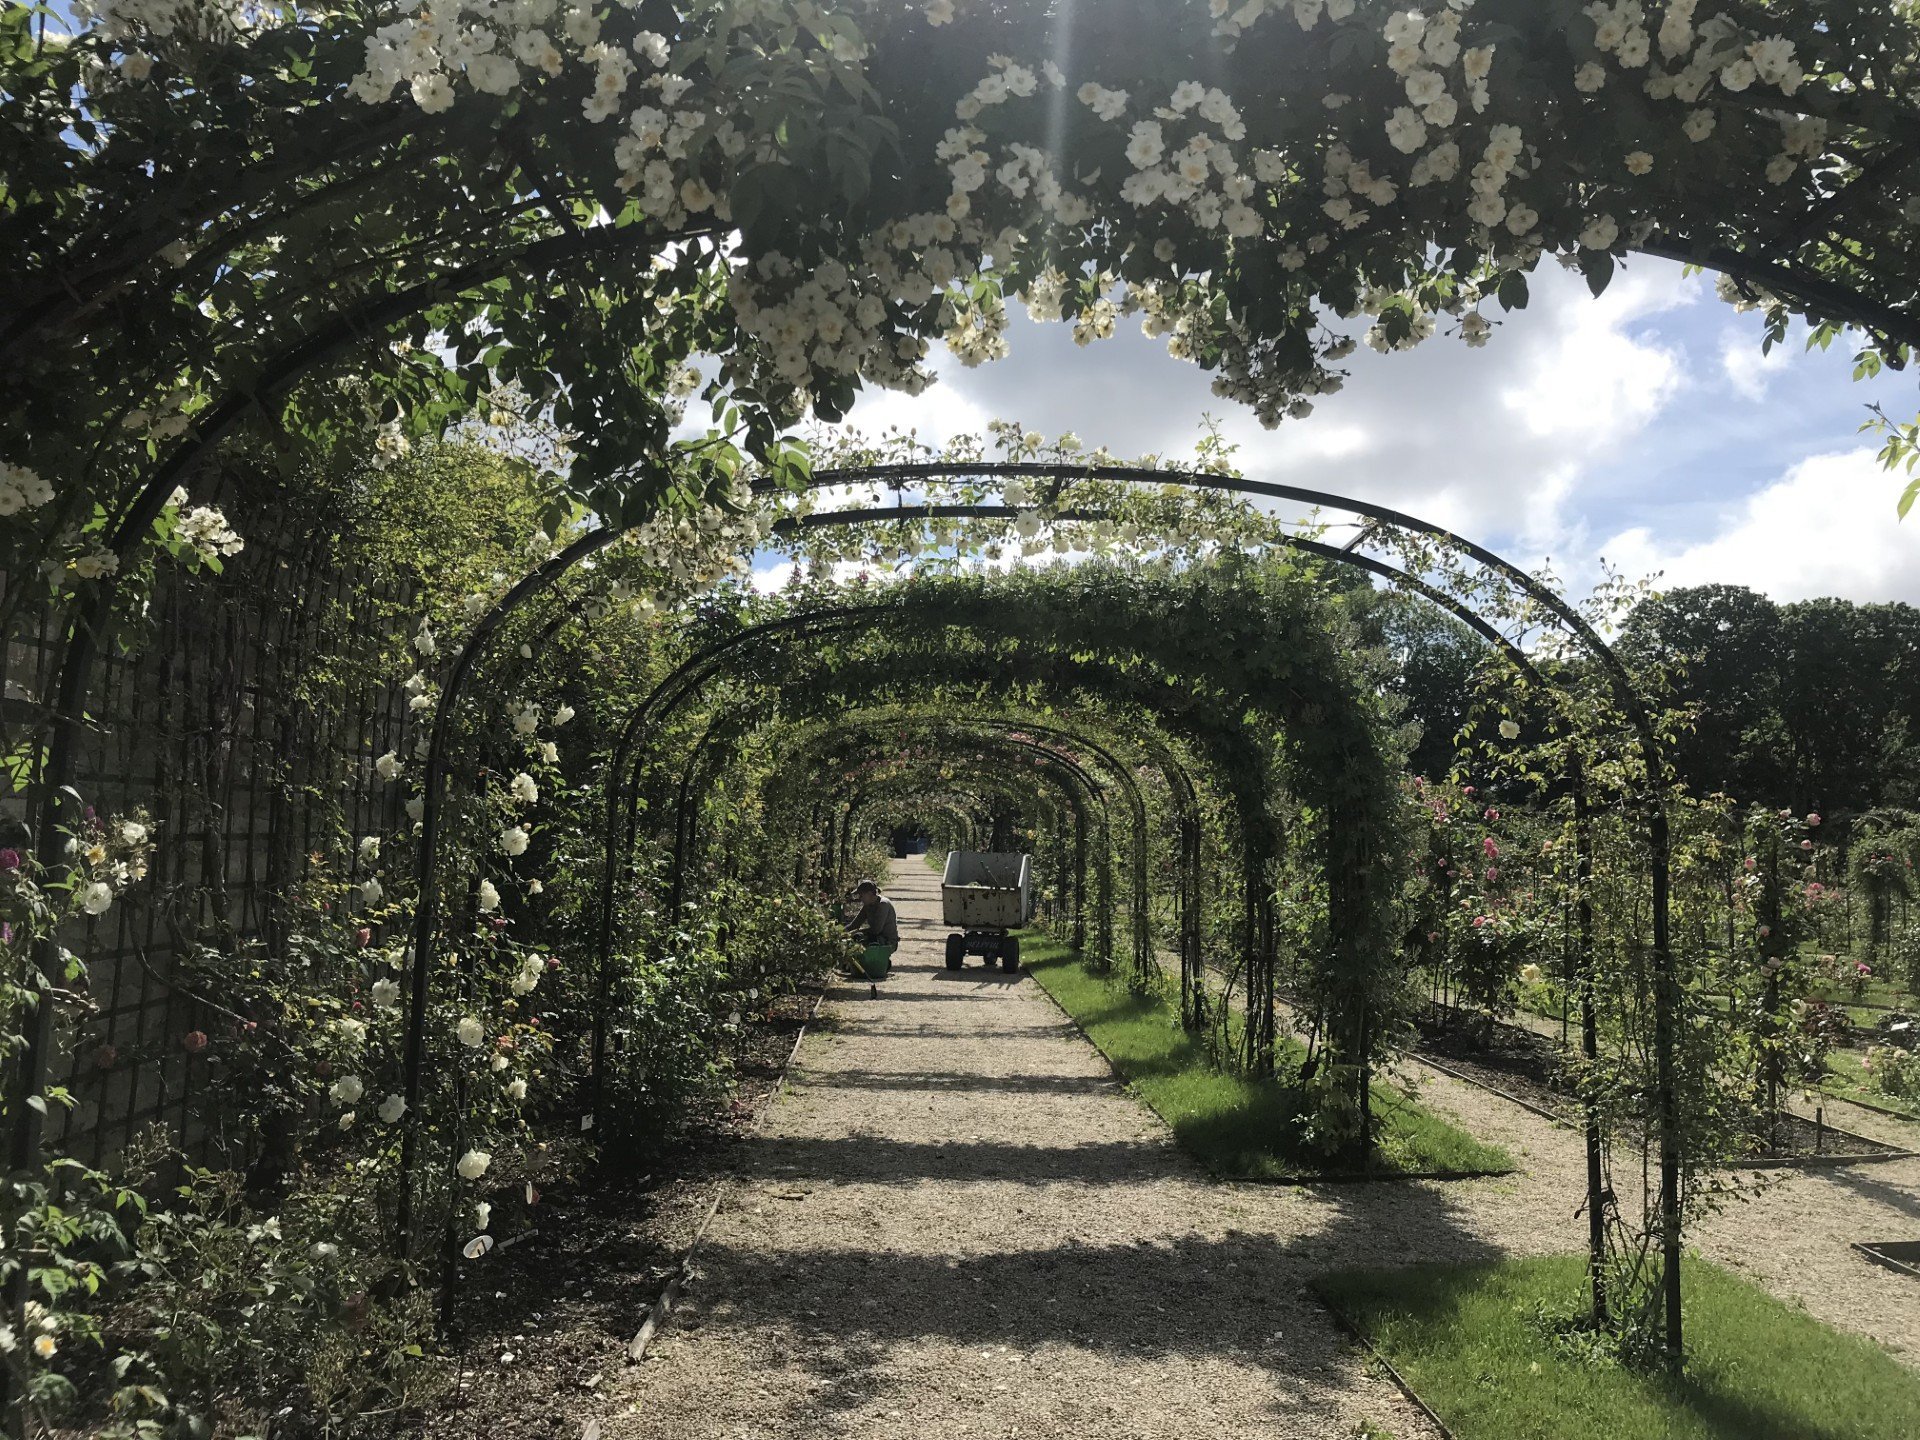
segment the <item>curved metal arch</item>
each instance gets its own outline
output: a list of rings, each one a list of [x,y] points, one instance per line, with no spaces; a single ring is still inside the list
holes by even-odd
[[[1263,890],[1262,879],[1267,852],[1252,829],[1254,811],[1248,809],[1243,799],[1236,795],[1236,806],[1242,810],[1244,847],[1242,885],[1245,894],[1248,960],[1258,974],[1270,980],[1273,948],[1271,905]],[[1264,986],[1254,1003],[1254,1013],[1262,1017],[1260,1025],[1248,1031],[1247,1052],[1259,1072],[1269,1065],[1276,1036],[1268,986]],[[1198,968],[1190,964],[1187,994],[1190,1004],[1199,990]],[[879,606],[874,613],[889,616],[900,613],[896,606]],[[1353,902],[1337,893],[1332,902],[1337,908]],[[1152,701],[1141,698],[1134,701],[1151,712],[1154,708]],[[1099,685],[1084,680],[1080,682],[1098,693]],[[1103,932],[1102,953],[1111,951]],[[1338,824],[1338,819],[1329,811],[1329,824]],[[1144,969],[1144,961],[1136,954],[1136,965]],[[685,791],[688,781],[683,775],[681,790]],[[1138,885],[1137,893],[1144,893],[1146,886]],[[1104,925],[1107,907],[1101,908]],[[1142,928],[1136,924],[1136,938]],[[686,813],[682,803],[679,813]]]
[[[1104,788],[1077,762],[1054,750],[1019,740],[1016,731],[1046,734],[1095,753],[1115,776],[1128,797],[1133,818],[1135,883],[1134,928],[1137,949],[1146,932],[1146,878],[1147,814],[1144,797],[1131,770],[1098,743],[1074,731],[1026,720],[995,716],[947,717],[891,716],[880,714],[861,716],[855,711],[846,725],[830,724],[824,733],[830,734],[851,729],[892,725],[963,731],[970,726],[1002,731],[1003,743],[1013,743],[1052,756],[1057,763],[1069,764],[1085,781],[1105,812]],[[1102,818],[1102,831],[1111,835],[1110,822]]]
[[[903,716],[898,723],[923,727],[946,725],[961,727],[975,725],[1005,731],[1024,731],[1051,736],[1095,754],[1119,783],[1128,798],[1135,836],[1133,863],[1135,901],[1133,919],[1134,964],[1143,970],[1148,961],[1150,943],[1146,897],[1149,870],[1147,848],[1148,813],[1144,796],[1130,768],[1103,745],[1087,735],[1043,722],[990,716],[968,717],[924,717]]]
[[[728,654],[759,639],[796,631],[810,634],[817,630],[849,628],[888,617],[917,619],[891,604],[878,603],[864,606],[839,607],[780,618],[735,633],[713,643],[682,663],[668,678],[660,683],[624,725],[615,752],[617,768],[609,771],[606,784],[609,809],[604,858],[599,933],[601,965],[606,966],[611,951],[614,878],[623,868],[616,852],[617,838],[615,808],[623,788],[629,796],[627,847],[633,845],[633,804],[637,803],[638,785],[626,786],[623,770],[632,760],[644,722],[662,720],[723,669],[720,663]],[[1118,774],[1127,774],[1124,766],[1108,755],[1109,764]],[[1193,793],[1191,778],[1182,773],[1189,796]],[[684,813],[684,803],[678,803],[675,812]],[[938,627],[937,618],[927,628]]]
[[[1102,809],[1102,830],[1110,830],[1104,786],[1082,765],[1071,757],[1036,742],[1024,741],[1005,733],[991,740],[960,734],[968,725],[1006,731],[1024,727],[1017,722],[999,720],[993,717],[922,719],[918,717],[878,714],[861,715],[856,712],[838,720],[825,722],[815,739],[837,743],[844,737],[881,729],[888,726],[951,727],[955,738],[968,740],[975,749],[993,746],[1018,749],[1047,757],[1050,763],[1063,767],[1080,780],[1089,795]]]
[[[1112,827],[1105,791],[1093,774],[1072,759],[1042,745],[1003,735],[988,743],[982,737],[961,735],[945,737],[966,740],[969,747],[987,754],[989,745],[1002,751],[1012,748],[1041,757],[1044,762],[1076,780],[1098,807],[1100,841],[1095,869],[1098,891],[1096,907],[1104,916],[1111,908],[1111,879]],[[1085,902],[1088,817],[1086,808],[1077,801],[1069,806],[1074,818],[1074,890],[1075,946],[1084,947],[1084,906]],[[903,723],[900,717],[873,717],[835,730],[879,728]],[[849,803],[848,826],[863,798],[857,794]],[[1018,789],[1009,778],[995,777],[995,783],[1010,791]],[[1062,794],[1073,795],[1071,786],[1060,785]],[[960,724],[988,724],[984,718]],[[1004,722],[1010,729],[1014,722]]]

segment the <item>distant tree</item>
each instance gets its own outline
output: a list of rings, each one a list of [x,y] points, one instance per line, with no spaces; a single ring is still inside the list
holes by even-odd
[[[1710,585],[1675,589],[1641,602],[1623,626],[1618,649],[1648,679],[1663,676],[1673,698],[1691,713],[1691,727],[1676,739],[1673,758],[1678,774],[1696,794],[1725,793],[1750,802],[1782,803],[1790,771],[1780,705],[1785,638],[1780,609],[1767,597],[1740,585]]]
[[[1843,816],[1871,808],[1883,799],[1910,800],[1912,795],[1884,795],[1889,778],[1906,768],[1906,716],[1901,713],[1901,694],[1914,683],[1903,661],[1912,630],[1888,613],[1908,607],[1879,606],[1865,609],[1839,599],[1820,599],[1783,606],[1780,611],[1785,648],[1780,707],[1793,766],[1786,804],[1798,810],[1814,809]]]
[[[1393,661],[1386,687],[1404,702],[1404,718],[1420,730],[1407,761],[1414,773],[1437,779],[1446,778],[1455,758],[1455,738],[1466,721],[1474,699],[1476,671],[1488,656],[1488,645],[1467,628],[1424,599],[1391,591],[1376,592],[1363,625]]]

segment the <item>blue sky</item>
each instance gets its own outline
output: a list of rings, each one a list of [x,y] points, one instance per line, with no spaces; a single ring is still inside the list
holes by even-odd
[[[1920,512],[1903,524],[1893,510],[1901,484],[1874,461],[1875,437],[1856,433],[1871,400],[1901,419],[1920,411],[1920,386],[1910,374],[1855,384],[1849,347],[1805,354],[1800,333],[1762,360],[1759,316],[1737,314],[1714,297],[1711,277],[1685,277],[1677,264],[1636,258],[1599,302],[1550,261],[1537,275],[1530,310],[1503,319],[1490,344],[1476,351],[1442,335],[1405,354],[1355,353],[1347,387],[1306,418],[1267,432],[1245,411],[1210,394],[1209,378],[1124,322],[1114,339],[1079,349],[1067,327],[1014,319],[1009,359],[969,371],[939,353],[940,384],[918,398],[873,391],[856,406],[848,422],[874,432],[896,423],[935,441],[1003,417],[1052,435],[1065,430],[1122,455],[1189,450],[1205,413],[1242,445],[1238,461],[1249,475],[1329,488],[1403,507],[1533,563],[1549,558],[1570,590],[1584,590],[1604,557],[1633,576],[1661,573],[1669,585],[1718,581],[1751,585],[1785,601],[1830,593],[1857,600],[1920,600]]]

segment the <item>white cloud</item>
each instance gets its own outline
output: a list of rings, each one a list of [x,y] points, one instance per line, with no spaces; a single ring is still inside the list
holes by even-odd
[[[1050,436],[1068,431],[1123,456],[1190,454],[1203,416],[1212,414],[1248,475],[1355,495],[1448,524],[1477,539],[1561,552],[1576,538],[1564,513],[1586,477],[1644,430],[1685,387],[1686,368],[1675,345],[1650,331],[1647,321],[1694,303],[1707,288],[1676,265],[1646,260],[1621,271],[1600,301],[1588,296],[1583,281],[1549,264],[1534,277],[1532,307],[1510,315],[1489,311],[1501,323],[1490,345],[1474,351],[1444,333],[1410,353],[1382,356],[1363,347],[1347,364],[1351,375],[1342,392],[1319,399],[1313,416],[1266,432],[1247,410],[1211,395],[1211,377],[1127,326],[1113,339],[1084,349],[1073,345],[1069,328],[1013,316],[1008,360],[964,370],[937,346],[932,358],[942,381],[919,398],[871,392],[861,397],[848,420],[870,434],[889,423],[918,428],[923,441],[982,430],[990,418],[1010,419]]]
[[[1523,375],[1500,390],[1501,402],[1531,436],[1604,443],[1639,430],[1662,409],[1680,385],[1681,369],[1677,352],[1664,344],[1631,336],[1624,327],[1639,319],[1692,302],[1688,288],[1675,288],[1670,277],[1637,269],[1621,276],[1597,302],[1566,304],[1555,317],[1558,323]]]
[[[1720,359],[1726,381],[1733,390],[1747,399],[1757,401],[1764,398],[1771,380],[1790,366],[1792,358],[1786,344],[1778,344],[1764,354],[1751,337],[1730,330],[1723,338]]]
[[[1632,577],[1661,572],[1666,588],[1711,583],[1743,584],[1783,601],[1829,596],[1862,601],[1903,600],[1920,604],[1920,524],[1898,521],[1894,506],[1901,482],[1882,467],[1871,448],[1814,455],[1797,463],[1778,480],[1730,507],[1709,539],[1675,545],[1664,542],[1643,526],[1623,531],[1601,548],[1605,557]]]

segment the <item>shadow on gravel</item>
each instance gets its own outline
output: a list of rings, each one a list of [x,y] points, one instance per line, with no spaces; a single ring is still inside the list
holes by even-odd
[[[1043,1075],[1026,1074],[1003,1076],[961,1072],[838,1070],[809,1075],[805,1083],[810,1090],[846,1089],[888,1092],[918,1092],[937,1093],[974,1092],[1007,1094],[1113,1095],[1123,1089],[1117,1081],[1103,1076]]]
[[[862,1250],[850,1226],[847,1249],[769,1252],[717,1246],[702,1256],[718,1308],[704,1318],[705,1328],[751,1331],[754,1343],[831,1379],[830,1391],[790,1398],[790,1434],[813,1433],[805,1413],[867,1404],[900,1384],[889,1358],[899,1345],[934,1339],[966,1347],[996,1345],[1027,1353],[1058,1345],[1137,1361],[1166,1356],[1219,1358],[1271,1372],[1279,1397],[1271,1408],[1290,1422],[1286,1433],[1343,1436],[1336,1393],[1352,1398],[1344,1366],[1347,1344],[1303,1287],[1313,1274],[1362,1258],[1390,1262],[1401,1243],[1424,1258],[1491,1259],[1496,1254],[1455,1226],[1443,1198],[1409,1186],[1403,1200],[1382,1216],[1376,1203],[1335,1195],[1323,1227],[1311,1235],[1276,1237],[1239,1231],[1119,1245],[1077,1243],[988,1254],[908,1254]],[[1085,1177],[1104,1162],[1075,1149],[1058,1152]],[[1033,1368],[1009,1366],[1025,1386],[1041,1382]],[[1393,1225],[1393,1246],[1380,1245],[1382,1224]],[[1116,1151],[1104,1163],[1125,1163]]]
[[[855,1134],[828,1139],[762,1138],[752,1148],[752,1171],[764,1176],[848,1184],[912,1185],[929,1179],[944,1184],[1077,1182],[1089,1185],[1137,1184],[1174,1174],[1182,1178],[1199,1178],[1163,1140],[1104,1141],[1064,1146],[1035,1146],[987,1140],[955,1142],[904,1141]]]
[[[1833,1183],[1851,1191],[1865,1199],[1886,1205],[1911,1219],[1920,1220],[1920,1193],[1909,1186],[1890,1183],[1858,1170],[1835,1167],[1817,1173]]]

